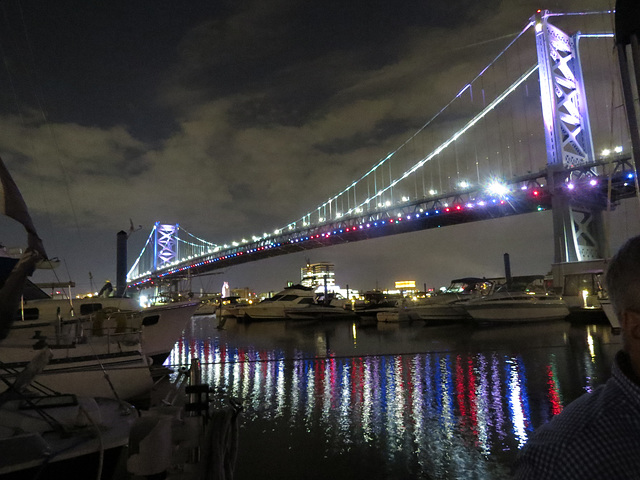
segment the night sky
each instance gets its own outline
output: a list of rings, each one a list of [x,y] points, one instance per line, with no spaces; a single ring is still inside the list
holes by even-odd
[[[308,212],[361,175],[395,146],[399,137],[408,136],[478,73],[470,59],[495,56],[540,7],[562,12],[612,9],[613,0],[553,0],[544,5],[528,0],[444,0],[413,2],[350,1],[298,2],[272,0],[248,1],[114,1],[108,2],[7,0],[0,2],[0,153],[22,192],[50,256],[63,260],[54,278],[50,272],[37,272],[34,281],[75,281],[78,292],[89,290],[90,272],[96,289],[107,279],[115,281],[116,233],[133,225],[142,227],[129,237],[129,266],[139,253],[154,223],[175,223],[195,235],[221,245],[280,227]],[[217,275],[194,280],[193,290],[219,291],[223,281],[260,292],[279,289],[298,277],[306,260],[335,262],[338,283],[356,289],[389,288],[395,280],[412,279],[437,288],[462,275],[500,276],[503,272],[503,253],[510,253],[513,274],[547,273],[553,259],[551,213],[547,212],[402,235],[318,250],[233,267]],[[636,201],[624,203],[615,213],[613,246],[639,231]],[[20,226],[6,218],[0,219],[0,243],[8,247],[25,246],[25,236]]]

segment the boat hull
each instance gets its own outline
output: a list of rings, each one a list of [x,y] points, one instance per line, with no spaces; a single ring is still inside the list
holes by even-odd
[[[496,323],[512,323],[541,321],[562,320],[566,318],[569,314],[568,308],[563,304],[541,304],[519,303],[515,302],[510,304],[506,301],[502,301],[499,305],[467,305],[466,308],[468,314],[476,321],[486,321]]]
[[[162,365],[175,345],[187,324],[198,308],[200,302],[194,301],[192,302],[179,302],[145,308],[142,312],[142,350],[144,354],[151,358],[154,365]]]
[[[76,395],[130,400],[144,396],[152,389],[153,382],[149,368],[149,360],[137,348],[133,347],[119,351],[108,352],[99,346],[80,345],[75,347],[50,349],[53,356],[34,380],[32,384],[57,392],[63,392]],[[3,344],[2,357],[4,368],[0,377],[12,384],[17,380],[19,372],[24,370],[35,355],[33,351],[27,356],[28,351],[21,347],[16,348]],[[3,380],[0,384],[0,393],[8,388]]]

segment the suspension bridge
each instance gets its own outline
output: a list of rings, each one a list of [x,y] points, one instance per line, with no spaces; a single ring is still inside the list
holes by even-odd
[[[552,209],[554,229],[554,262],[560,264],[600,259],[606,256],[602,214],[623,199],[637,195],[637,174],[631,152],[640,148],[629,124],[629,94],[631,85],[621,66],[626,57],[626,45],[614,49],[613,12],[558,14],[539,10],[516,36],[441,109],[360,177],[349,182],[345,188],[292,222],[241,241],[221,245],[199,238],[178,225],[155,224],[144,247],[126,276],[128,287],[142,288],[265,258],[365,239]]]

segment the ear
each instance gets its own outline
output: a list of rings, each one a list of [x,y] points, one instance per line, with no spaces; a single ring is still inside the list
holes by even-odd
[[[635,312],[630,310],[626,310],[622,313],[621,326],[626,338],[633,341],[640,342],[640,313]]]

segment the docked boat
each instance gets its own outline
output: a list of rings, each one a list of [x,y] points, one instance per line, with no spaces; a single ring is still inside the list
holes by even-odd
[[[462,322],[470,318],[464,306],[466,302],[474,298],[478,298],[489,293],[494,283],[484,278],[474,277],[465,277],[452,280],[450,285],[444,292],[424,299],[420,302],[415,304],[411,303],[398,308],[396,312],[387,312],[380,314],[378,318],[382,317],[383,321],[393,321],[394,315],[398,317],[398,321],[422,320],[431,325]]]
[[[242,320],[249,321],[272,320],[287,318],[287,312],[291,312],[295,309],[305,309],[316,305],[315,300],[316,296],[312,288],[299,285],[293,285],[275,294],[273,297],[265,299],[256,304],[238,307],[236,317]]]
[[[497,286],[493,292],[486,296],[471,300],[465,303],[464,307],[473,320],[480,323],[516,323],[557,320],[565,319],[569,314],[569,309],[561,297],[546,290],[544,282],[544,276],[540,275],[513,277],[511,282]]]
[[[403,305],[404,297],[397,293],[388,293],[377,290],[368,291],[363,294],[363,299],[355,302],[353,308],[356,314],[365,322],[376,322],[378,314],[398,311],[398,307]]]
[[[51,472],[50,468],[83,459],[90,455],[95,455],[94,466],[91,476],[101,477],[104,455],[108,451],[121,448],[128,443],[130,430],[134,419],[133,408],[119,399],[92,398],[66,394],[44,392],[35,381],[51,362],[54,356],[51,349],[45,347],[29,351],[30,360],[24,367],[18,370],[10,365],[0,364],[2,370],[13,377],[3,377],[4,390],[0,395],[0,447],[3,453],[0,457],[0,474],[3,478],[62,477],[59,473]],[[27,280],[38,263],[47,257],[44,247],[36,231],[20,193],[4,164],[0,158],[0,194],[4,200],[0,204],[0,212],[22,224],[27,232],[29,246],[8,273],[0,278],[0,340],[2,344],[2,357],[11,356],[7,339],[19,340],[10,330]],[[82,377],[78,383],[93,382],[91,378]],[[20,356],[27,356],[27,347],[19,351]],[[68,377],[66,387],[70,386],[72,378]],[[84,476],[81,471],[75,470],[75,475]]]
[[[3,341],[0,356],[0,392],[5,391],[18,377],[31,361],[35,353],[46,348],[51,351],[52,358],[44,367],[37,379],[37,385],[40,389],[52,392],[63,392],[77,395],[126,399],[132,399],[143,395],[151,389],[153,385],[150,369],[150,361],[141,349],[142,330],[141,325],[142,318],[121,312],[107,312],[103,310],[90,315],[91,320],[81,317],[75,320],[60,321],[56,326],[47,326],[46,331],[35,328],[11,328]]]
[[[173,299],[149,303],[148,307],[141,307],[137,299],[129,297],[88,297],[72,299],[58,299],[38,296],[38,298],[24,301],[16,315],[16,319],[11,326],[11,338],[37,338],[50,343],[55,338],[56,344],[61,342],[60,336],[65,328],[73,330],[74,334],[65,334],[70,338],[76,335],[90,334],[94,324],[99,317],[101,311],[112,315],[119,312],[119,321],[125,324],[130,333],[141,330],[140,344],[143,354],[152,359],[154,365],[162,364],[174,346],[187,323],[200,304],[197,300],[185,299]]]

